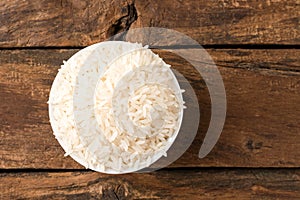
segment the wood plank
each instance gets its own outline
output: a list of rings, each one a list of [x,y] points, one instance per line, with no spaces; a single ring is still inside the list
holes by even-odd
[[[299,44],[300,40],[299,36],[300,30],[299,15],[300,3],[296,0],[288,1],[290,0],[277,1],[273,0],[265,1],[243,1],[245,0],[215,1],[195,0],[183,1],[179,0],[175,1],[170,0],[164,1],[155,0],[153,1],[136,1],[135,5],[138,13],[138,20],[131,27],[147,27],[149,26],[171,28],[186,34],[196,40],[202,45],[213,44]]]
[[[177,30],[193,38],[203,45],[226,44],[300,44],[299,4],[298,0],[284,0],[280,1],[270,0],[262,2],[258,1],[246,1],[242,0],[222,1],[191,0],[187,1],[159,0],[141,0],[137,1],[129,0],[98,1],[56,0],[40,0],[30,1],[4,0],[0,2],[0,47],[65,46],[86,46],[106,39],[118,32],[137,27],[163,27]]]
[[[126,29],[131,19],[131,7],[132,1],[121,0],[107,1],[99,1],[95,0],[91,1],[63,0],[41,0],[29,1],[5,0],[0,2],[0,47],[43,46],[84,46],[106,38],[118,28]]]
[[[196,157],[210,121],[210,98],[205,84],[196,72],[190,67],[188,63],[179,58],[164,51],[158,52],[165,60],[186,77],[193,87],[198,98],[199,105],[201,110],[200,129],[192,146],[175,164],[182,166],[222,166],[233,167],[237,166],[246,167],[270,167],[283,166],[287,167],[300,166],[298,161],[300,145],[290,143],[291,139],[300,143],[300,128],[299,123],[300,105],[300,96],[299,59],[300,51],[296,50],[234,50],[230,49],[226,50],[209,50],[208,52],[213,58],[221,73],[225,86],[227,98],[227,112],[225,125],[220,139],[212,152],[205,159],[200,159]],[[287,148],[284,143],[291,145]],[[291,156],[295,151],[297,155]],[[287,62],[289,57],[291,62]]]
[[[164,59],[180,72],[184,74],[193,86],[198,97],[201,113],[201,121],[197,137],[187,152],[170,167],[208,167],[212,166],[243,167],[299,167],[300,131],[299,121],[300,111],[300,75],[299,56],[300,50],[238,50],[226,49],[218,50],[210,49],[209,52],[219,67],[226,88],[228,105],[226,123],[220,139],[211,153],[205,159],[199,159],[197,155],[208,126],[210,117],[210,100],[205,84],[184,60],[173,54],[162,51],[157,51]],[[0,168],[44,168],[48,169],[69,168],[82,168],[69,157],[64,158],[62,149],[53,136],[48,117],[47,102],[51,84],[63,59],[68,58],[78,50],[54,50],[0,50],[0,117],[0,156]]]
[[[11,173],[0,174],[0,198],[3,199],[300,199],[300,173],[299,169],[274,170],[257,169],[227,170],[229,169],[211,170],[207,169],[201,170],[191,170],[184,170],[158,171],[153,173],[143,174],[132,174],[113,176],[92,172],[63,172]]]

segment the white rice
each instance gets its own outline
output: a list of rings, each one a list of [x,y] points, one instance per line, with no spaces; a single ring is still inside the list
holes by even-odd
[[[68,155],[87,168],[106,173],[124,173],[136,171],[149,166],[166,153],[174,141],[180,128],[184,108],[181,91],[177,81],[169,66],[160,58],[150,50],[140,44],[124,42],[115,42],[109,41],[96,44],[79,51],[66,62],[62,66],[52,86],[49,99],[49,112],[51,125],[55,136]]]

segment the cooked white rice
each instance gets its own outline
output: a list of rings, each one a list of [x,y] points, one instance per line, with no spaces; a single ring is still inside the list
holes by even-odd
[[[50,120],[55,136],[68,155],[87,168],[106,173],[123,173],[136,171],[149,166],[166,153],[175,139],[180,127],[183,113],[183,103],[181,91],[177,81],[169,66],[160,58],[150,50],[140,44],[134,43],[109,41],[96,44],[79,51],[66,62],[62,66],[52,86],[49,99],[49,108]]]

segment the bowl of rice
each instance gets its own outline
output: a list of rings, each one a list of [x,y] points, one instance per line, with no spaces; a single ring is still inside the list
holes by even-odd
[[[54,136],[65,151],[65,156],[70,156],[79,163],[87,168],[103,173],[116,174],[135,172],[149,167],[161,158],[168,155],[168,151],[174,142],[179,132],[183,118],[184,102],[179,84],[169,65],[147,47],[141,44],[119,41],[107,41],[92,45],[81,50],[75,54],[62,65],[52,85],[49,97],[49,117]]]

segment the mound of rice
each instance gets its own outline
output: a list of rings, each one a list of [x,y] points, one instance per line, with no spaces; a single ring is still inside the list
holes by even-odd
[[[136,171],[148,167],[162,156],[167,156],[167,152],[177,136],[181,123],[184,107],[180,88],[176,79],[169,66],[148,48],[136,43],[109,41],[96,44],[81,50],[64,63],[58,73],[52,86],[49,99],[49,112],[51,125],[55,136],[65,151],[65,156],[69,155],[78,162],[86,167],[96,171],[107,173],[126,173]]]

